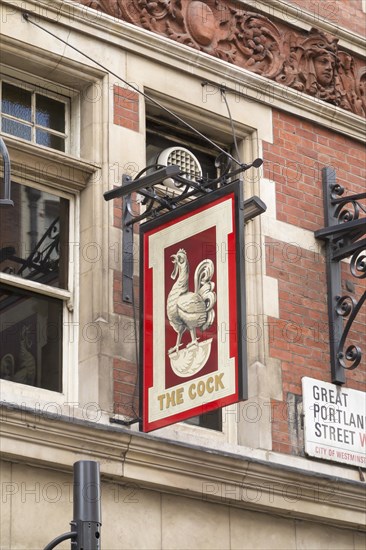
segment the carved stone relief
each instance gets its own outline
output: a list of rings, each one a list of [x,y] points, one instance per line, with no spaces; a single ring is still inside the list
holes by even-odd
[[[276,81],[338,106],[362,116],[366,115],[366,111],[362,100],[361,83],[356,77],[355,60],[349,53],[339,50],[337,38],[316,29],[311,29],[305,37],[292,32],[286,33],[284,41],[284,46],[287,50],[284,63],[280,73],[276,76]]]
[[[80,3],[164,36],[270,79],[338,106],[361,116],[366,116],[366,68],[358,58],[338,48],[338,38],[313,28],[307,33],[300,33],[279,22],[274,23],[261,14],[238,8],[238,4],[225,0],[208,0],[204,1],[176,0],[75,0]]]

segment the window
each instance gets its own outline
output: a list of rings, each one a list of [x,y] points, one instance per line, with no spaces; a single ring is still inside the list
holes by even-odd
[[[186,423],[189,424],[202,427],[208,429],[217,430],[217,431],[222,429],[222,409],[217,409],[207,413],[203,414],[199,416],[193,417],[190,419],[186,420]]]
[[[12,197],[15,207],[1,207],[0,228],[0,379],[59,392],[62,392],[62,344],[63,308],[62,289],[67,292],[68,282],[68,235],[69,201],[54,194],[29,186],[12,182]]]
[[[8,150],[11,162],[11,196],[15,207],[0,205],[0,386],[1,400],[18,406],[39,407],[51,402],[62,406],[79,400],[79,328],[80,324],[79,285],[80,239],[85,237],[79,223],[82,194],[90,179],[101,168],[95,160],[95,152],[100,140],[100,131],[87,132],[93,122],[102,120],[102,102],[93,102],[104,83],[104,73],[84,65],[82,71],[75,72],[74,62],[66,56],[60,59],[55,71],[54,55],[43,50],[38,52],[35,44],[25,44],[17,52],[12,43],[5,41],[2,50],[2,73],[0,79],[0,132]],[[2,178],[2,162],[0,158],[0,197],[3,193]],[[100,201],[100,188],[95,194]]]
[[[68,200],[47,192],[31,187],[12,182],[12,198],[14,202],[14,207],[2,208],[0,220],[0,271],[26,279],[67,289],[67,250],[65,245],[68,239]]]
[[[227,159],[208,143],[193,132],[168,117],[154,114],[149,116],[147,120],[146,137],[146,148],[147,166],[153,166],[157,164],[177,164],[181,166],[183,173],[186,173],[189,179],[205,181],[217,178],[222,171],[228,169],[228,164]],[[165,186],[162,192],[175,193],[180,192],[180,185],[172,184],[169,189]],[[220,143],[219,145],[225,148],[226,144]]]
[[[67,125],[68,99],[55,94],[51,95],[36,91],[27,85],[11,82],[1,81],[1,132],[50,148],[65,152],[67,140]]]
[[[4,285],[0,286],[0,341],[1,345],[0,378],[6,380],[59,392],[62,390],[62,301]]]

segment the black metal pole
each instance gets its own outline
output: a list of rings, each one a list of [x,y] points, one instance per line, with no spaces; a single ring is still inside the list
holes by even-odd
[[[72,530],[77,532],[76,538],[72,541],[71,546],[72,550],[100,550],[101,546],[101,498],[100,481],[99,462],[82,460],[74,463],[74,488],[73,495],[74,499],[73,514],[73,519],[71,523]]]
[[[100,477],[99,463],[94,461],[84,461],[74,462],[74,475],[73,498],[74,504],[73,519],[70,523],[72,528],[70,532],[58,536],[45,547],[44,550],[52,550],[63,541],[71,538],[71,550],[101,550],[101,500]]]

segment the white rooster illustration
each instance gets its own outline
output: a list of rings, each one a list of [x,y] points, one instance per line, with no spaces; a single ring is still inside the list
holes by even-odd
[[[194,292],[190,292],[188,288],[189,274],[189,263],[185,249],[180,249],[177,253],[171,256],[174,267],[171,278],[176,280],[167,298],[167,314],[170,324],[177,333],[177,338],[176,345],[168,351],[169,355],[175,352],[178,353],[183,334],[186,330],[190,330],[191,342],[186,346],[188,348],[194,345],[198,345],[196,330],[198,328],[203,332],[213,324],[215,317],[214,306],[216,302],[216,293],[213,291],[215,286],[211,279],[214,273],[214,263],[209,259],[205,259],[200,262],[196,268],[194,278]]]

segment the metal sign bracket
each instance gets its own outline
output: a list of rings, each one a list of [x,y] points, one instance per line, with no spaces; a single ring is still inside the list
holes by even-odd
[[[315,231],[315,237],[324,241],[326,257],[329,331],[330,353],[332,382],[340,385],[345,383],[345,371],[357,368],[361,361],[362,353],[360,346],[353,344],[346,346],[346,342],[349,337],[352,326],[360,310],[366,299],[366,291],[357,299],[350,294],[343,294],[341,283],[341,260],[349,258],[351,275],[356,279],[366,279],[366,219],[360,215],[366,212],[366,207],[359,202],[366,199],[366,193],[347,196],[343,196],[345,189],[340,185],[336,183],[336,174],[334,168],[326,167],[322,171],[325,228]],[[348,289],[354,285],[348,285]]]

